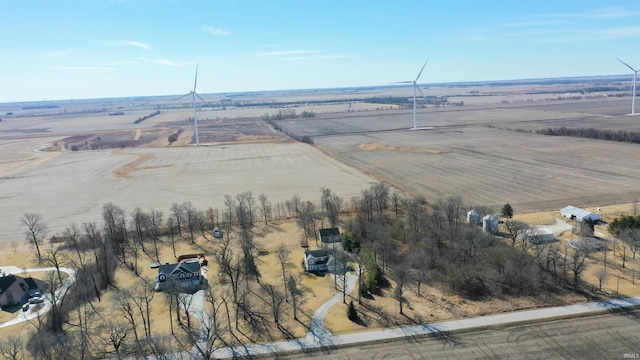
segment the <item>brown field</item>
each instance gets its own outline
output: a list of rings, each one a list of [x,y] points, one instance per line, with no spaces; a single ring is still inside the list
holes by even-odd
[[[631,98],[558,99],[585,88],[589,84],[535,85],[539,93],[531,94],[531,85],[423,88],[426,96],[448,96],[451,101],[464,101],[465,105],[440,108],[421,107],[418,111],[418,131],[411,131],[412,111],[408,108],[349,101],[354,98],[382,96],[411,96],[411,87],[368,89],[351,92],[337,90],[243,94],[233,99],[263,105],[250,107],[219,106],[199,110],[201,147],[196,147],[188,103],[172,103],[173,97],[146,99],[118,99],[60,102],[60,110],[16,110],[12,104],[0,104],[0,112],[14,111],[20,116],[4,118],[0,125],[0,241],[7,244],[0,252],[0,265],[36,266],[31,250],[25,243],[19,220],[24,212],[41,213],[52,234],[58,234],[71,223],[101,222],[101,206],[110,201],[129,211],[135,208],[163,210],[168,215],[170,204],[190,201],[197,209],[223,208],[224,196],[252,191],[255,197],[264,192],[274,204],[298,195],[304,200],[317,201],[324,186],[347,201],[374,182],[382,181],[409,195],[424,195],[430,202],[449,195],[462,195],[466,204],[500,207],[509,201],[516,211],[516,219],[539,225],[551,224],[558,215],[558,209],[569,204],[599,211],[608,222],[618,214],[632,211],[631,202],[640,197],[640,145],[582,139],[544,136],[508,130],[567,126],[640,131],[640,117],[626,116]],[[359,308],[365,325],[345,321],[345,306],[339,304],[328,313],[327,328],[340,333],[383,327],[473,316],[518,309],[585,301],[569,293],[530,298],[504,298],[482,303],[468,301],[426,284],[420,297],[413,288],[407,291],[406,317],[399,316],[389,289],[369,302],[369,309]],[[259,227],[255,245],[264,253],[256,259],[265,282],[279,283],[282,279],[274,248],[283,241],[291,252],[289,272],[300,274],[303,249],[299,247],[300,231],[292,220]],[[307,292],[301,324],[285,316],[284,325],[296,336],[303,336],[313,311],[335,293],[330,276],[299,275]],[[278,121],[278,125],[297,136],[311,136],[315,146],[295,142],[260,119],[261,114],[275,114],[281,107],[267,105],[271,102],[296,100],[300,103],[287,109],[316,112],[316,118]],[[640,295],[640,282],[634,278],[631,261],[623,270],[619,256],[611,256],[611,275],[602,286],[608,294]],[[177,253],[204,251],[211,261],[214,243],[199,237],[196,247],[183,241]],[[601,254],[591,254],[585,278],[593,287],[602,260]],[[146,255],[139,259],[142,279],[152,280],[156,272],[148,267],[155,259]],[[162,319],[167,307],[164,296],[158,293],[153,305],[154,319]],[[118,286],[125,287],[137,280],[129,271],[118,270]],[[81,112],[99,107],[116,112],[121,106],[126,115],[118,116]],[[173,261],[172,249],[166,244],[161,248],[160,261]],[[136,125],[132,121],[157,109],[163,112]],[[109,293],[99,307],[101,312],[113,311]],[[168,321],[153,322],[159,332],[168,332]],[[216,285],[218,269],[212,264],[208,279]],[[168,136],[181,130],[178,140],[169,146]],[[312,101],[340,99],[345,102],[316,104]],[[217,104],[222,96],[209,94],[206,99]],[[568,231],[559,240],[565,242],[573,236]],[[71,145],[79,146],[81,151],[69,151]]]

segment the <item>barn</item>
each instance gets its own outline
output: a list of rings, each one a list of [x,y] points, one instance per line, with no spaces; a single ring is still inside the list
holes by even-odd
[[[555,240],[553,232],[550,229],[542,227],[537,227],[533,228],[529,228],[518,232],[518,238],[525,240],[533,244],[544,244],[554,242]]]
[[[580,222],[589,221],[596,222],[601,220],[600,215],[593,213],[583,209],[572,206],[566,206],[560,210],[561,215],[566,218]]]

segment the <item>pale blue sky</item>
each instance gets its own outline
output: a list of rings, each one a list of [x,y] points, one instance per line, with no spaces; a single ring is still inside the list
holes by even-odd
[[[426,58],[431,59],[419,82],[426,83],[616,74],[631,73],[614,58],[618,57],[640,69],[640,0],[441,1],[421,0],[378,1],[372,0],[216,0],[205,1],[170,0],[0,0],[0,102],[182,94],[191,90],[196,61],[199,65],[198,93],[208,93],[381,85],[396,81],[413,80]]]

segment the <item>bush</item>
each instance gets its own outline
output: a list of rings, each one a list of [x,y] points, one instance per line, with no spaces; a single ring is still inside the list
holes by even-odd
[[[352,299],[349,303],[347,310],[347,315],[349,320],[354,322],[358,320],[360,318],[359,317],[354,305],[353,301]]]

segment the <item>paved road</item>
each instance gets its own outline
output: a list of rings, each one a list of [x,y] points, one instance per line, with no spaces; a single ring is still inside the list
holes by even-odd
[[[20,310],[14,319],[1,324],[0,323],[0,328],[17,324],[43,315],[51,309],[51,296],[43,291],[43,297],[45,300],[42,307],[40,307],[38,311],[33,311],[34,306],[31,306],[28,311],[24,312]],[[25,269],[14,266],[1,266],[2,271],[8,274],[19,274],[27,272],[50,271],[56,271],[56,268],[52,267],[42,268],[29,268]],[[75,270],[61,267],[60,271],[68,274],[69,276],[61,288],[56,291],[56,298],[60,299],[62,294],[66,292],[71,285],[75,282]]]
[[[608,311],[640,306],[640,297],[629,298],[567,306],[547,308],[507,313],[482,317],[465,319],[429,324],[340,335],[328,335],[313,341],[309,338],[263,344],[257,344],[231,348],[220,348],[213,354],[218,358],[227,358],[241,356],[280,353],[285,353],[293,351],[310,351],[328,347],[387,341],[391,339],[431,336],[438,338],[446,337],[447,332],[462,330],[471,330],[486,327],[500,327],[517,322],[539,321],[541,319],[549,319],[587,314],[602,311]]]
[[[298,359],[321,358],[325,360],[361,359],[375,360],[390,359],[396,360],[439,359],[571,359],[590,360],[640,358],[640,309],[636,309],[600,315],[536,323],[512,325],[453,334],[441,334],[437,336],[418,336],[389,341],[381,341],[354,346],[277,356],[280,359]]]

